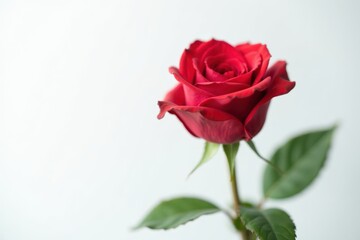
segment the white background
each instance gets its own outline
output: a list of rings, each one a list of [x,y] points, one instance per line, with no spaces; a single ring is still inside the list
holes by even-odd
[[[201,156],[203,141],[190,136],[174,116],[168,115],[160,122],[156,118],[158,111],[157,103],[176,82],[166,69],[171,65],[177,65],[183,49],[196,39],[223,39],[233,44],[247,41],[267,43],[274,60],[287,59],[290,78],[298,83],[296,88],[287,95],[274,99],[263,131],[254,139],[263,155],[270,156],[273,149],[291,136],[306,130],[340,124],[328,162],[319,177],[311,187],[298,196],[285,201],[270,202],[265,206],[278,206],[289,212],[297,225],[298,239],[310,240],[317,239],[356,239],[358,235],[360,166],[359,136],[360,132],[359,96],[360,82],[359,78],[360,34],[359,2],[354,0],[324,1],[304,0],[300,1],[278,0],[217,1],[151,0],[129,1],[1,1],[0,8],[0,240],[86,239],[131,240],[238,239],[226,217],[220,214],[203,217],[183,227],[170,231],[130,230],[154,204],[163,199],[181,195],[201,196],[225,207],[230,206],[231,197],[225,160],[221,151],[216,157],[186,181],[186,176]],[[265,165],[243,145],[238,158],[241,196],[246,199],[258,201],[261,195],[261,175]]]

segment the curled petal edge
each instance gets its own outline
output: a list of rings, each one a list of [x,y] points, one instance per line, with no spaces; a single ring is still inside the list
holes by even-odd
[[[158,115],[158,119],[163,118],[166,112],[168,112],[176,115],[190,133],[196,137],[202,138],[208,141],[216,143],[227,144],[234,143],[246,138],[244,128],[242,123],[236,118],[230,114],[221,111],[216,109],[204,107],[183,106],[179,106],[170,102],[159,101],[160,112]]]
[[[265,106],[266,110],[272,98],[282,95],[286,94],[292,90],[295,86],[297,84],[286,79],[280,78],[278,77],[275,81],[275,86],[271,88],[268,92],[251,111],[244,122],[246,135],[247,135],[249,139],[250,139],[258,133],[261,129],[262,128],[258,129],[258,127],[254,127],[253,125],[253,121],[258,113],[259,109]],[[256,122],[255,125],[259,125]]]
[[[235,92],[219,96],[211,97],[206,99],[200,103],[200,106],[211,106],[214,101],[220,104],[224,105],[229,103],[235,98],[246,98],[252,95],[257,91],[262,92],[260,91],[264,91],[270,86],[271,82],[271,77],[267,77],[262,81],[257,84],[245,89]]]

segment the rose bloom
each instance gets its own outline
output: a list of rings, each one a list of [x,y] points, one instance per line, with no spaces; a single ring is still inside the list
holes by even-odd
[[[184,51],[180,60],[179,68],[172,67],[168,69],[178,82],[177,86],[167,93],[164,100],[158,102],[160,108],[159,119],[163,118],[166,112],[176,115],[190,133],[195,136],[215,143],[228,144],[237,142],[241,140],[250,140],[263,128],[270,101],[274,97],[288,93],[295,86],[295,82],[289,81],[285,61],[278,61],[268,69],[269,60],[271,56],[266,46],[262,44],[252,44],[246,43],[233,46],[225,42],[213,39],[207,42],[195,41]]]

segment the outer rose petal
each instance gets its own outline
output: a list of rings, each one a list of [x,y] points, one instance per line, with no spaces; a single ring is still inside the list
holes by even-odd
[[[199,53],[198,48],[205,44],[205,48],[212,44],[215,44],[215,41],[211,42],[211,41],[205,43],[201,41],[197,40],[190,45],[189,49],[185,49],[181,57],[179,67],[179,71],[186,81],[193,83],[193,82],[195,75],[195,70],[193,66],[193,59],[196,58]]]
[[[229,58],[236,58],[244,62],[245,62],[245,60],[242,52],[237,51],[237,49],[233,46],[223,41],[219,41],[215,40],[216,42],[216,44],[215,44],[202,53],[202,54],[199,58],[202,64],[205,60],[208,57],[222,55],[226,56]]]
[[[273,78],[273,82],[270,87],[266,92],[266,94],[257,105],[256,104],[247,117],[245,123],[244,122],[245,127],[246,135],[249,140],[257,134],[261,129],[265,121],[267,110],[271,99],[277,96],[286,94],[292,90],[295,86],[295,82],[289,82],[288,77],[286,70],[286,62],[282,61],[279,61],[273,65],[266,73],[269,77]]]
[[[211,48],[218,43],[218,41],[214,39],[210,39],[212,40],[205,42],[199,41],[195,41],[195,43],[190,45],[189,51],[190,50],[194,58],[201,58],[205,52],[209,50],[209,48]]]
[[[179,83],[183,85],[184,94],[185,98],[186,105],[190,105],[195,106],[199,104],[203,100],[213,96],[214,95],[193,85],[186,81],[180,73],[178,69],[174,67],[170,67],[169,69],[170,73],[174,75],[174,76],[179,82]]]
[[[249,87],[250,86],[245,84],[239,83],[228,82],[220,83],[213,82],[210,82],[206,83],[199,83],[195,85],[202,89],[215,95],[222,95],[230,93],[235,91],[239,91],[245,89]]]
[[[269,100],[267,103],[260,105],[257,107],[256,112],[255,110],[252,116],[251,119],[250,121],[248,117],[247,122],[245,130],[245,136],[246,134],[245,140],[248,141],[258,134],[264,125],[266,118],[268,109],[270,102]]]
[[[179,84],[176,86],[171,90],[167,93],[164,99],[164,101],[166,101],[174,103],[178,105],[185,105],[185,98],[184,94],[183,85]]]
[[[289,80],[288,73],[287,75],[286,67],[287,63],[284,61],[278,61],[272,65],[267,71],[265,75],[267,76],[271,76],[273,78],[281,77],[287,80]]]
[[[198,40],[194,41],[194,42],[190,44],[189,51],[193,52],[197,50],[196,49],[202,45],[203,43],[204,45],[204,42],[200,40]]]
[[[208,141],[216,143],[224,144],[228,144],[233,143],[245,138],[245,134],[244,130],[243,125],[240,121],[231,115],[221,111],[215,109],[204,107],[178,106],[169,102],[159,101],[160,112],[158,116],[159,120],[163,117],[166,112],[169,112],[176,115],[190,133],[196,137],[202,138]]]
[[[270,77],[268,77],[256,85],[250,87],[243,90],[231,93],[225,95],[217,96],[206,99],[200,103],[200,106],[208,107],[218,109],[233,115],[233,116],[237,117],[240,121],[244,122],[247,116],[254,106],[261,100],[265,93],[265,90],[269,88],[272,81]]]
[[[185,80],[192,84],[195,78],[195,69],[194,69],[192,61],[193,61],[193,58],[189,50],[187,49],[186,48],[182,55],[179,66],[179,72],[183,75]]]

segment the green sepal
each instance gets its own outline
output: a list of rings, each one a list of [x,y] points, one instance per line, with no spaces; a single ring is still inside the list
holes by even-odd
[[[219,148],[220,144],[209,142],[205,142],[205,145],[203,154],[201,159],[195,167],[189,174],[188,177],[192,174],[201,166],[205,163],[209,161],[210,159],[214,157],[217,152]]]
[[[236,157],[239,147],[239,142],[231,144],[223,144],[223,148],[227,159],[230,171],[231,178],[233,178],[235,173],[235,167]]]

